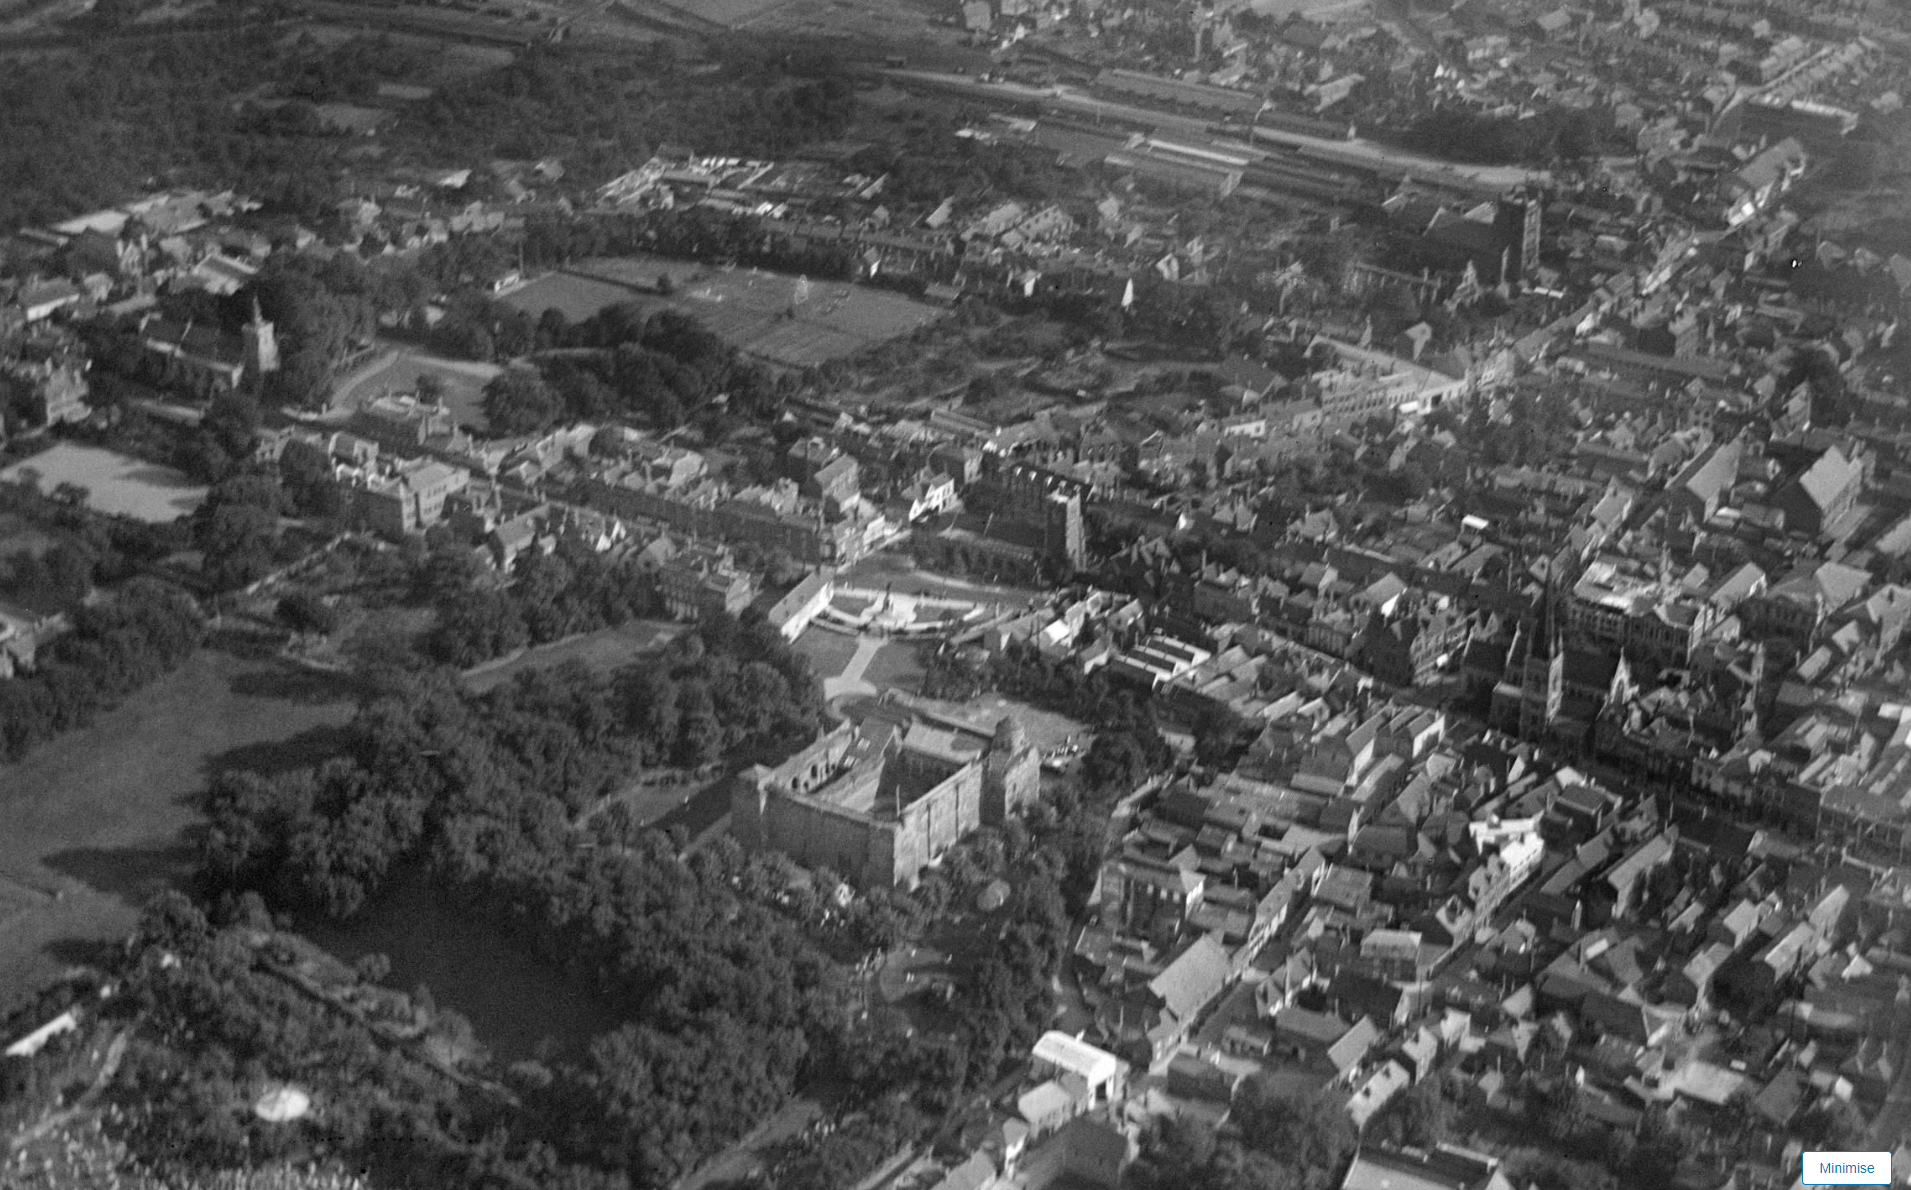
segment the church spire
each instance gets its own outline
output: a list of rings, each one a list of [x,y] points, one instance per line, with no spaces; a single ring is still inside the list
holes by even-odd
[[[1555,606],[1556,596],[1552,561],[1548,558],[1541,595],[1538,599],[1534,620],[1532,648],[1536,657],[1540,659],[1549,659],[1558,653],[1560,645],[1560,632]]]

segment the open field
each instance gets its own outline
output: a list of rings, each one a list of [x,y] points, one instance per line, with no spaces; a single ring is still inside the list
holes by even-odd
[[[33,481],[41,492],[51,494],[60,484],[73,483],[88,490],[88,506],[102,513],[127,516],[151,523],[165,523],[191,513],[206,499],[207,487],[192,484],[182,472],[104,449],[63,443],[0,471],[0,481]]]
[[[622,304],[637,304],[646,316],[655,310],[664,308],[665,301],[647,288],[560,270],[538,278],[503,295],[501,300],[507,305],[537,319],[548,309],[557,309],[571,322],[583,321],[605,308]]]
[[[375,399],[388,393],[407,394],[415,392],[420,376],[436,376],[444,385],[443,401],[460,425],[483,430],[482,394],[484,386],[502,370],[498,365],[471,361],[451,360],[400,347],[378,361],[344,378],[335,390],[334,405],[348,406]]]
[[[604,673],[620,667],[645,652],[672,639],[685,628],[676,622],[657,620],[639,620],[617,627],[581,634],[548,644],[534,647],[501,662],[489,662],[466,672],[466,686],[478,692],[490,690],[521,673],[579,660],[595,672]]]
[[[89,945],[122,938],[135,923],[139,906],[150,893],[184,876],[190,863],[189,835],[199,818],[191,803],[213,773],[227,767],[275,770],[313,762],[328,752],[354,708],[347,688],[270,660],[250,659],[208,648],[83,731],[66,734],[15,765],[0,765],[0,913],[14,907],[0,928],[0,1010],[88,953]]]
[[[535,280],[504,298],[509,304],[535,316],[554,305],[575,322],[615,303],[636,302],[647,311],[667,306],[684,312],[745,353],[788,366],[811,366],[908,334],[941,316],[940,309],[889,291],[836,282],[813,282],[804,287],[799,277],[750,269],[713,269],[655,257],[631,256],[587,260],[566,271]],[[658,274],[669,273],[675,290],[668,298],[655,293]]]

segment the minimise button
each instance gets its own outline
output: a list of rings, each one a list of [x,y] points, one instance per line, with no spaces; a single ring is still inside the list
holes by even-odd
[[[1891,1185],[1891,1151],[1812,1151],[1802,1154],[1801,1182],[1808,1186],[1861,1185]]]

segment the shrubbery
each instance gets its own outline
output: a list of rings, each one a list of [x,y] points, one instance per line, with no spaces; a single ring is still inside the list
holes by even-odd
[[[197,605],[178,589],[151,580],[134,579],[112,599],[74,612],[74,629],[42,650],[31,675],[0,680],[0,746],[8,759],[18,759],[59,733],[88,725],[100,712],[111,709],[130,693],[181,664],[200,643],[205,627]]]

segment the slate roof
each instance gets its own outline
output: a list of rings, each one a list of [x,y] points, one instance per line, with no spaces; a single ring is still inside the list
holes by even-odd
[[[1798,488],[1820,509],[1827,509],[1850,484],[1857,481],[1862,473],[1862,464],[1847,459],[1836,447],[1829,447],[1798,480]]]
[[[1190,1020],[1218,996],[1227,983],[1229,972],[1227,954],[1212,937],[1203,935],[1164,968],[1148,985],[1149,991],[1161,1001],[1177,1020]]]

